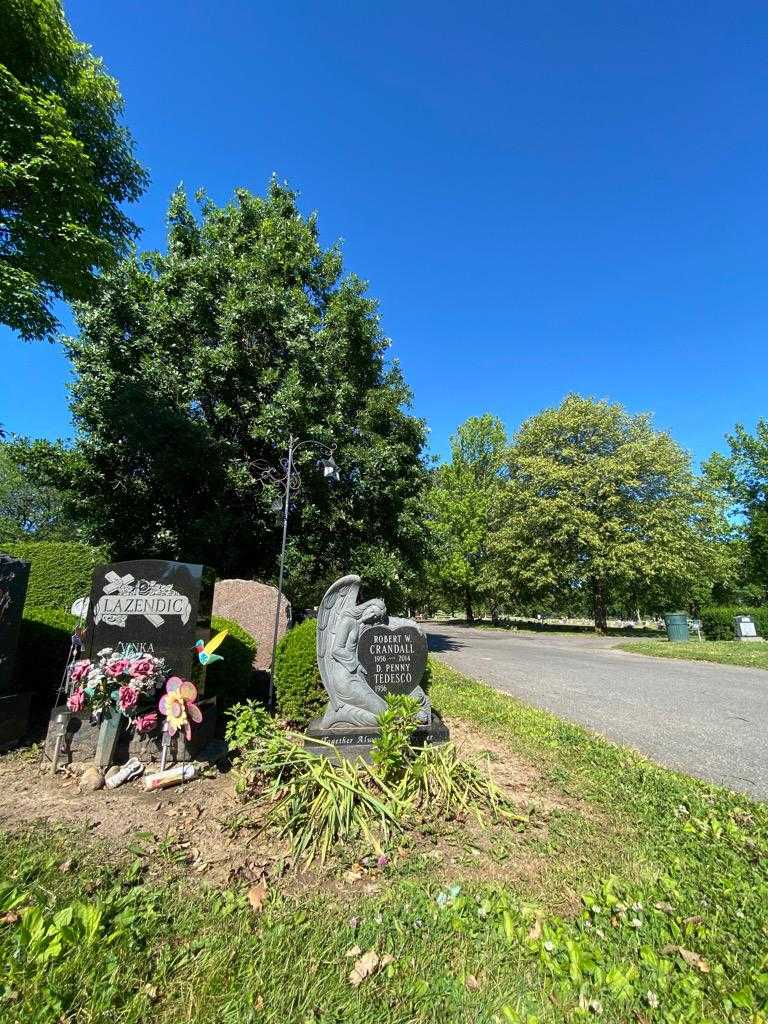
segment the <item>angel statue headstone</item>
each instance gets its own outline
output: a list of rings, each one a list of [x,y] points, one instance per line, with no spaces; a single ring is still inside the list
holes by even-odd
[[[357,604],[361,581],[358,575],[348,575],[336,581],[325,594],[318,610],[317,637],[317,660],[321,679],[330,699],[323,717],[310,724],[307,734],[338,746],[360,748],[370,747],[378,732],[378,717],[386,708],[387,693],[409,694],[418,701],[417,742],[445,741],[449,736],[439,717],[433,714],[428,696],[420,685],[426,667],[427,655],[426,636],[415,621],[388,616],[384,600],[376,598]]]

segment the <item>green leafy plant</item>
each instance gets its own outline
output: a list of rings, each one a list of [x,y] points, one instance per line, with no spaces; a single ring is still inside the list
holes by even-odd
[[[309,619],[288,631],[281,639],[277,646],[275,658],[275,686],[278,715],[300,727],[304,727],[323,710],[327,701],[327,695],[322,685],[316,658],[316,619]]]
[[[234,705],[226,713],[227,723],[225,737],[230,749],[236,749],[244,753],[254,748],[258,740],[269,738],[275,734],[275,724],[265,707],[252,700]]]
[[[267,798],[275,803],[270,817],[278,827],[279,835],[291,837],[293,856],[308,863],[317,858],[323,863],[332,849],[339,843],[347,844],[362,840],[367,847],[381,851],[392,835],[402,827],[402,819],[407,807],[363,761],[352,762],[340,756],[337,761],[310,753],[297,745],[292,749],[286,745],[272,751],[276,755],[271,767],[278,770],[266,792]]]
[[[17,692],[32,692],[40,698],[39,704],[43,714],[50,707],[62,678],[70,647],[70,639],[77,620],[67,612],[46,608],[37,608],[27,605],[24,610],[15,665],[13,688]]]
[[[388,782],[393,782],[403,777],[407,767],[411,751],[410,740],[416,724],[416,718],[419,705],[413,697],[406,695],[387,694],[387,709],[378,716],[379,734],[372,747],[372,760],[382,777]]]
[[[488,772],[483,770],[475,761],[459,759],[454,743],[425,747],[408,765],[398,793],[434,815],[453,816],[462,812],[473,813],[480,821],[485,813],[490,813],[492,820],[504,819],[525,823],[527,818],[516,813],[496,785]]]
[[[440,816],[453,817],[465,813],[525,823],[478,764],[459,760],[453,744],[416,753],[408,742],[415,721],[416,701],[398,696],[381,717],[386,731],[384,742],[377,745],[375,765],[343,757],[333,745],[327,743],[328,753],[324,758],[304,748],[304,736],[276,728],[261,709],[247,704],[233,710],[227,732],[228,741],[240,746],[241,754],[235,766],[238,793],[263,799],[270,806],[268,820],[281,836],[290,838],[294,857],[309,862],[318,857],[322,863],[337,844],[353,845],[359,842],[380,851],[393,837],[410,827],[415,813],[422,821]]]

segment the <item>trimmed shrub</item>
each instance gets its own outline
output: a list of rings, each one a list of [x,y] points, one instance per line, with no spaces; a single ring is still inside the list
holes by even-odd
[[[703,608],[700,616],[705,637],[709,640],[731,640],[735,639],[734,626],[734,617],[738,615],[748,615],[754,620],[758,635],[768,638],[768,607],[713,606]]]
[[[21,627],[14,674],[13,692],[32,692],[34,696],[31,717],[34,723],[46,720],[62,678],[70,648],[71,636],[77,620],[67,612],[46,608],[26,607]]]
[[[286,632],[278,643],[275,659],[275,687],[277,702],[277,711],[280,716],[302,727],[321,714],[327,703],[327,695],[322,684],[316,658],[316,619],[308,619]]]
[[[257,648],[257,641],[247,632],[235,622],[214,616],[211,621],[212,636],[224,629],[229,629],[229,634],[215,653],[221,655],[224,660],[209,667],[206,674],[205,697],[218,697],[219,708],[225,708],[235,703],[253,698],[255,694],[255,685],[253,663]]]
[[[107,550],[75,542],[35,541],[23,541],[0,545],[1,552],[31,563],[31,569],[26,604],[34,608],[54,608],[69,612],[72,603],[78,598],[89,595],[94,568],[109,561]]]

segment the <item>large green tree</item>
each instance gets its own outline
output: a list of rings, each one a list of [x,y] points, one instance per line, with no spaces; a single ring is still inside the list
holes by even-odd
[[[568,605],[580,600],[592,606],[596,628],[605,631],[609,607],[619,605],[655,610],[674,604],[699,600],[710,591],[713,577],[720,573],[720,533],[728,528],[706,483],[694,477],[688,455],[666,433],[655,431],[647,415],[629,415],[620,405],[569,394],[559,407],[546,410],[523,423],[510,446],[508,483],[499,497],[491,543],[500,576],[506,579],[513,598],[541,598]]]
[[[18,331],[25,339],[51,337],[57,325],[52,309],[53,299],[78,300],[93,294],[97,272],[115,261],[138,231],[120,205],[138,197],[145,187],[146,175],[134,157],[131,138],[120,122],[123,104],[117,83],[104,72],[101,62],[73,36],[58,0],[0,0],[0,287],[0,320]]]
[[[744,563],[744,585],[745,595],[761,601],[768,599],[768,421],[760,419],[752,435],[741,425],[736,425],[734,433],[726,437],[730,450],[729,457],[715,452],[706,465],[706,472],[715,485],[726,495],[743,524],[741,532],[746,543],[746,557]]]
[[[275,576],[280,517],[269,509],[277,494],[259,484],[259,459],[275,466],[284,455],[289,433],[335,446],[342,482],[330,488],[315,465],[320,451],[302,447],[297,460],[304,485],[292,504],[286,590],[297,604],[315,604],[335,573],[360,571],[371,593],[383,591],[394,605],[402,606],[421,560],[424,535],[421,495],[426,473],[422,458],[426,426],[407,412],[411,394],[396,363],[388,364],[376,305],[360,278],[342,275],[341,249],[321,247],[315,217],[301,215],[293,192],[273,181],[265,198],[238,189],[235,202],[219,207],[201,197],[201,216],[195,216],[181,188],[170,203],[167,251],[127,259],[104,277],[98,300],[76,307],[80,335],[66,342],[75,370],[72,407],[78,431],[76,497],[78,515],[94,541],[110,544],[117,556],[166,556],[211,564],[222,574]]]
[[[70,481],[76,477],[73,453],[61,444],[42,440],[31,441],[23,438],[0,439],[0,542],[26,539],[45,540],[76,539],[79,534],[78,524],[70,517],[71,497],[68,492]]]
[[[467,621],[472,622],[479,602],[485,598],[495,610],[492,564],[489,558],[488,539],[490,510],[504,481],[507,444],[505,428],[499,419],[487,413],[479,417],[472,417],[462,424],[451,441],[451,462],[436,468],[428,497],[429,523],[434,542],[431,554],[430,576],[437,591],[451,602],[455,601],[464,607]]]

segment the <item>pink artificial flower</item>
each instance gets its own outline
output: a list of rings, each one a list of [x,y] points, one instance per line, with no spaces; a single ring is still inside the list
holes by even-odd
[[[76,662],[73,666],[71,674],[71,677],[74,682],[78,682],[87,676],[92,664],[89,659],[83,659]]]
[[[154,712],[150,712],[136,718],[133,723],[136,730],[141,733],[148,733],[153,731],[156,727],[158,723],[158,715]]]
[[[85,694],[83,688],[78,688],[70,695],[67,701],[67,706],[69,710],[76,713],[81,711],[85,704]]]
[[[197,697],[197,690],[193,683],[175,676],[169,678],[166,684],[166,692],[159,701],[159,710],[167,718],[163,729],[173,736],[178,730],[182,730],[187,740],[191,739],[191,722],[200,723],[203,718],[202,713],[194,702]]]
[[[130,662],[125,659],[119,659],[107,665],[106,669],[106,673],[111,676],[116,677],[127,673]]]
[[[127,685],[119,687],[119,704],[122,710],[126,711],[136,706],[140,695],[139,690],[132,686]]]
[[[152,674],[154,667],[152,661],[148,658],[141,658],[131,662],[129,671],[132,676],[148,676]]]

